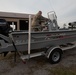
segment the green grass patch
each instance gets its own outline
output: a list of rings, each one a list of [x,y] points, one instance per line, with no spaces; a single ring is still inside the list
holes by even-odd
[[[49,69],[48,70],[50,74],[48,75],[76,75],[76,65],[73,65],[69,67],[59,66],[57,66],[53,68]]]

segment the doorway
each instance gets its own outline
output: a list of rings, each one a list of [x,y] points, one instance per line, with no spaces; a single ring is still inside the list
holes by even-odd
[[[29,20],[19,20],[19,24],[20,28],[19,26],[20,30],[28,30],[28,28]]]

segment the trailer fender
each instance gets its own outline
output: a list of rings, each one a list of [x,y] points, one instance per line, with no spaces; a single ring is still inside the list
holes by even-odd
[[[50,47],[46,53],[46,57],[49,58],[51,53],[56,50],[58,50],[62,53],[63,53],[62,49],[59,47]]]

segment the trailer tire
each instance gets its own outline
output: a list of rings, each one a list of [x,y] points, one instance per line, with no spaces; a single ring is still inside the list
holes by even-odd
[[[62,55],[62,50],[60,49],[56,49],[52,51],[49,57],[49,61],[51,64],[55,64],[59,62],[60,62]]]

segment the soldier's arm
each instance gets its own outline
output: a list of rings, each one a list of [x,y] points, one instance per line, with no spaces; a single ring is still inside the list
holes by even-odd
[[[45,21],[49,20],[49,19],[42,16],[41,15],[41,20],[47,20]]]

